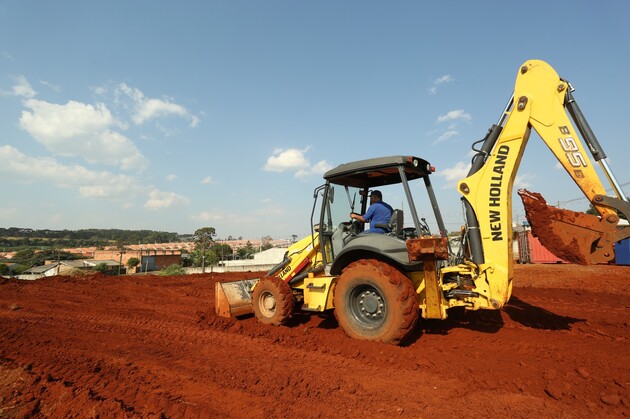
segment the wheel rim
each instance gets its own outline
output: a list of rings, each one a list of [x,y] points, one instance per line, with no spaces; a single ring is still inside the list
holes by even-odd
[[[349,295],[349,305],[352,317],[361,324],[370,327],[376,327],[381,325],[385,320],[387,313],[387,308],[385,299],[379,289],[371,285],[362,285],[354,288]]]
[[[276,301],[274,296],[272,292],[268,291],[263,291],[260,296],[258,303],[260,310],[261,314],[266,317],[271,317],[275,314],[276,308]]]

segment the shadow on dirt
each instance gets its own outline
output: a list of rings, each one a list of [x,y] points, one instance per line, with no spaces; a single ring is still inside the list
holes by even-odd
[[[490,310],[466,311],[462,308],[453,308],[448,311],[448,318],[444,320],[431,319],[427,320],[420,320],[419,324],[407,338],[403,346],[409,345],[420,339],[423,334],[438,334],[447,335],[451,329],[463,328],[483,333],[496,333],[504,326],[505,322],[503,317],[504,313],[513,321],[530,328],[544,330],[570,330],[572,324],[584,322],[586,320],[559,315],[537,306],[532,305],[513,295],[508,304],[501,310]]]
[[[467,311],[462,307],[456,307],[448,310],[448,318],[444,320],[431,319],[427,320],[421,319],[404,341],[401,346],[410,346],[420,339],[423,334],[446,335],[453,329],[466,329],[483,333],[496,333],[506,324],[505,315],[509,316],[509,320],[529,328],[543,330],[570,330],[573,324],[586,321],[582,319],[559,315],[540,307],[528,303],[513,295],[508,304],[501,310],[489,310]],[[308,313],[296,311],[284,326],[291,328],[307,325],[321,329],[337,329],[339,326],[332,310],[324,313]],[[242,317],[242,319],[255,317],[251,314]]]
[[[509,315],[512,320],[518,322],[524,326],[536,329],[549,330],[571,330],[571,324],[585,322],[585,319],[582,319],[558,315],[540,307],[534,306],[514,296],[513,295],[508,304],[504,307],[503,311]]]
[[[432,319],[425,320],[421,319],[418,325],[408,338],[409,343],[412,343],[424,334],[437,334],[446,335],[452,329],[463,328],[484,333],[495,333],[503,327],[504,323],[501,312],[492,310],[466,311],[462,308],[457,307],[448,310],[448,318],[444,320]]]

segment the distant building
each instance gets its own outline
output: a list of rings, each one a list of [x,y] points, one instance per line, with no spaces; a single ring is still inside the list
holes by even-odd
[[[124,268],[117,261],[111,260],[100,260],[90,259],[88,260],[75,260],[53,261],[47,261],[45,265],[32,267],[16,277],[19,279],[26,280],[33,280],[58,275],[66,275],[77,270],[94,270],[95,267],[99,265],[104,264],[106,267],[105,273],[116,275],[121,267],[121,272],[124,273]]]
[[[58,274],[59,263],[54,263],[40,266],[36,266],[29,269],[25,271],[21,274],[17,276],[18,279],[27,280],[33,280],[45,277],[53,276]]]
[[[126,266],[130,258],[135,258],[140,261],[139,265],[135,268],[135,272],[148,272],[160,270],[171,265],[176,264],[180,265],[182,261],[181,257],[182,253],[180,249],[153,249],[125,250],[112,249],[108,250],[94,250],[93,255],[94,259],[104,259],[115,260]]]
[[[218,266],[211,268],[216,272],[234,272],[257,271],[268,271],[283,261],[283,260],[288,248],[271,248],[258,253],[255,253],[253,259],[231,260],[221,261]],[[207,267],[206,271],[211,271]]]

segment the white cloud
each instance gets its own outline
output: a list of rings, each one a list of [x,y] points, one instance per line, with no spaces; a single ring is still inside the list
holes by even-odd
[[[147,165],[147,161],[131,140],[110,128],[125,128],[124,124],[116,120],[112,115],[107,106],[101,103],[94,105],[71,101],[64,105],[55,104],[35,99],[29,99],[23,103],[28,110],[23,111],[20,120],[20,126],[51,152],[57,155],[66,156],[78,156],[91,163],[100,163],[119,166],[124,169],[144,169]]]
[[[135,124],[141,124],[147,120],[161,116],[175,115],[180,116],[186,116],[188,111],[182,106],[168,101],[157,99],[147,99],[139,103],[136,114],[133,117]]]
[[[174,174],[170,174],[165,177],[165,179],[168,181],[172,181],[176,180],[177,176]]]
[[[115,92],[124,94],[132,100],[133,104],[133,113],[132,118],[135,124],[140,125],[147,121],[155,118],[171,116],[172,115],[181,117],[190,120],[190,127],[196,127],[199,123],[199,118],[193,115],[183,106],[173,102],[167,98],[163,99],[147,98],[141,90],[129,86],[124,83],[120,83]]]
[[[213,210],[200,212],[190,217],[192,221],[204,223],[208,222],[215,223],[220,223],[224,225],[240,226],[241,227],[249,225],[255,225],[259,224],[261,218],[257,214],[254,216],[249,212],[245,214],[226,211],[225,209],[214,208]],[[254,212],[258,213],[258,210]]]
[[[447,140],[457,135],[458,135],[458,131],[454,130],[449,130],[441,134],[435,142],[436,144]]]
[[[216,210],[218,211],[207,211],[201,212],[191,217],[192,220],[197,221],[221,221],[226,219],[227,217],[225,214],[220,211]]]
[[[203,184],[214,184],[214,181],[211,176],[207,176],[200,182]]]
[[[447,183],[445,186],[446,188],[450,188],[460,180],[466,177],[471,167],[471,163],[461,162],[462,161],[455,163],[455,166],[441,170],[435,173],[435,175],[445,178]]]
[[[457,131],[458,125],[462,122],[469,122],[472,118],[469,114],[460,109],[451,111],[443,115],[438,116],[437,121],[439,123],[450,122],[448,126],[445,130],[437,139],[435,142],[435,144],[445,141],[459,134],[458,129]]]
[[[161,191],[157,189],[154,189],[149,192],[149,197],[143,207],[149,210],[158,210],[168,208],[173,206],[186,205],[191,201],[188,198],[178,194],[171,192]]]
[[[103,95],[107,93],[108,92],[108,88],[105,86],[100,86],[92,88],[92,91],[97,95]]]
[[[21,126],[38,139],[45,139],[68,138],[82,136],[106,129],[114,123],[114,118],[108,108],[101,103],[95,106],[74,101],[70,101],[65,105],[59,105],[35,99],[25,101],[25,106],[33,112],[23,111],[20,121]]]
[[[283,150],[281,149],[276,149],[273,153],[273,155],[268,158],[264,168],[265,171],[282,172],[290,170],[299,170],[310,165],[310,163],[304,154],[308,149],[304,150],[292,149]]]
[[[289,149],[285,150],[279,149],[274,150],[273,155],[268,158],[263,170],[268,171],[276,172],[295,171],[295,178],[304,178],[313,175],[319,175],[332,168],[332,167],[327,161],[323,160],[311,166],[310,161],[306,158],[305,154],[310,147],[303,150],[293,149]]]
[[[435,79],[434,84],[439,85],[445,83],[447,83],[453,81],[453,79],[451,75],[445,75]]]
[[[331,164],[324,160],[323,160],[314,165],[311,171],[312,173],[323,174],[329,170],[333,168]]]
[[[14,79],[14,84],[11,90],[7,92],[3,91],[1,95],[10,96],[15,96],[24,98],[29,99],[34,97],[37,93],[33,88],[29,82],[23,75],[12,78]]]
[[[440,77],[439,77],[432,82],[432,86],[430,87],[429,92],[431,94],[436,94],[438,90],[438,86],[445,83],[449,83],[454,80],[453,79],[451,75],[444,75]]]
[[[295,177],[301,179],[315,175],[322,175],[333,167],[327,161],[323,160],[311,167],[299,170],[296,172]]]
[[[61,87],[53,84],[49,82],[44,80],[40,80],[40,83],[45,86],[51,89],[56,92],[60,92],[61,91]]]
[[[437,122],[440,123],[448,121],[469,121],[473,118],[469,114],[460,109],[456,110],[450,111],[447,114],[438,116]]]
[[[61,188],[76,188],[83,197],[123,198],[138,191],[137,183],[134,178],[124,175],[117,175],[107,171],[93,171],[79,165],[65,165],[58,163],[55,159],[29,156],[8,145],[0,146],[0,174],[3,179],[21,182],[45,182]]]
[[[533,180],[536,176],[531,174],[525,173],[521,174],[516,175],[514,183],[514,188],[517,189],[526,188],[530,188],[532,185],[531,181],[533,181]]]

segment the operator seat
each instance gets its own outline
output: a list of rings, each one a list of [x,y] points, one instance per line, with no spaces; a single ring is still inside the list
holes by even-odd
[[[331,240],[334,259],[348,243],[359,235],[353,233],[351,234],[347,231],[350,227],[350,223],[344,222],[339,225],[332,235]],[[388,223],[379,223],[374,225],[373,227],[382,228],[388,231],[385,235],[396,237],[400,236],[404,226],[404,218],[403,211],[399,209],[395,209],[392,214]],[[379,234],[370,234],[370,236],[379,236]]]
[[[403,211],[399,209],[395,209],[392,213],[388,224],[376,224],[375,227],[382,228],[389,230],[387,234],[391,236],[397,237],[399,236],[404,225],[404,216]]]

